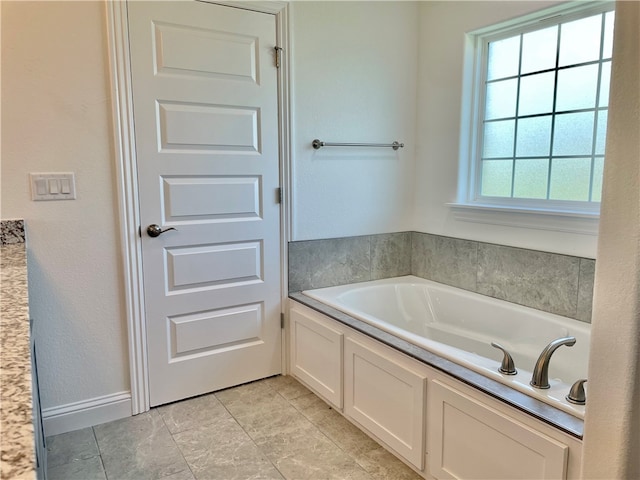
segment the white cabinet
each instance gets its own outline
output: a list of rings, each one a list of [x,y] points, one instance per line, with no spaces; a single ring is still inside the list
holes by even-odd
[[[582,444],[580,440],[557,429],[390,347],[316,311],[292,301],[290,305],[291,373],[318,394],[338,408],[344,407],[343,414],[349,419],[419,471],[424,478],[449,479],[580,479]]]
[[[340,331],[332,328],[331,323],[318,313],[294,303],[290,310],[291,340],[291,373],[339,410],[343,408],[342,380],[343,366],[342,364],[343,335]]]
[[[430,385],[429,412],[429,457],[431,474],[438,479],[565,479],[569,447],[491,407],[435,379]]]
[[[424,468],[424,419],[426,376],[417,363],[397,352],[363,338],[357,339],[347,338],[345,344],[345,414],[386,444],[420,470]]]

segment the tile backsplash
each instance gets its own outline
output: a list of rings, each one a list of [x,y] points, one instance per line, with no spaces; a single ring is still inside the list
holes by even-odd
[[[23,243],[25,242],[25,237],[24,220],[21,219],[17,220],[0,220],[0,245]]]
[[[289,243],[289,292],[298,291],[406,275],[411,274],[411,232],[398,233],[292,242]]]
[[[411,274],[485,295],[587,322],[591,320],[595,260],[416,232],[401,232],[388,234],[293,242],[289,243],[289,291],[297,291]]]

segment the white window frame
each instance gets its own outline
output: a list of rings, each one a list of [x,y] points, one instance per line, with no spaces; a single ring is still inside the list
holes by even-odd
[[[456,202],[449,204],[457,220],[588,234],[597,235],[600,206],[599,202],[524,199],[507,197],[480,197],[479,170],[485,96],[485,83],[489,42],[598,14],[615,9],[615,3],[610,0],[589,2],[573,1],[468,33],[466,37],[462,101],[458,193]]]

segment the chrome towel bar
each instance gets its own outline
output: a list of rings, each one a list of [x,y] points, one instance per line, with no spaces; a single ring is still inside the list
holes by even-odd
[[[404,147],[404,143],[400,143],[396,141],[390,144],[366,143],[333,143],[320,141],[319,139],[314,139],[312,143],[313,148],[317,150],[323,147],[362,147],[392,147],[394,151]]]

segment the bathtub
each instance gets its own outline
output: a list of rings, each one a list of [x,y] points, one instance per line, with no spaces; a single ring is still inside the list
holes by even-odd
[[[355,284],[302,291],[303,294],[458,364],[511,387],[579,418],[584,418],[584,406],[571,404],[565,398],[574,381],[587,377],[589,349],[590,324],[470,292],[413,276],[405,276]],[[529,385],[536,360],[546,345],[554,339],[573,335],[577,341],[573,347],[561,346],[552,356],[549,368],[549,389],[543,390],[534,388]],[[499,343],[509,351],[519,372],[515,375],[506,375],[498,372],[503,354],[491,346],[491,342]]]

